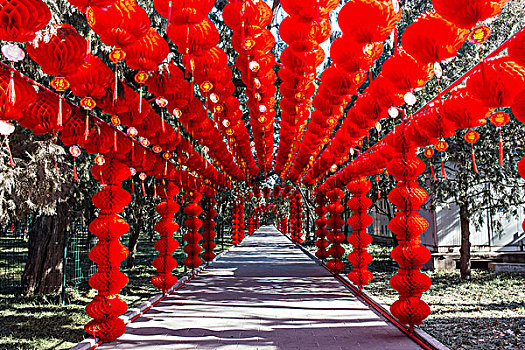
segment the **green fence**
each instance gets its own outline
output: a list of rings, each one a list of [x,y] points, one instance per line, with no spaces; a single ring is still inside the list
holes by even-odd
[[[27,258],[28,242],[25,225],[21,226],[16,225],[7,227],[2,226],[0,237],[0,291],[11,292],[15,291],[21,287],[21,278]]]
[[[20,290],[22,283],[22,275],[26,264],[29,244],[26,224],[0,228],[0,294],[15,293]],[[77,289],[89,289],[88,279],[95,273],[97,268],[95,263],[89,259],[89,252],[97,243],[97,238],[88,231],[88,227],[80,224],[71,224],[66,237],[67,241],[67,249],[65,253],[65,278],[66,286]],[[149,279],[155,272],[151,263],[158,253],[154,248],[154,243],[159,239],[159,234],[148,227],[145,231],[140,233],[135,262],[137,268],[131,269],[126,268],[127,260],[122,261],[122,270],[131,280],[136,277],[149,275],[144,279],[144,283],[149,283]],[[173,235],[181,243],[181,247],[175,252],[174,258],[181,264],[185,254],[182,249],[182,235],[186,232],[181,228]],[[216,239],[217,252],[227,249],[231,244],[231,238],[223,236]],[[128,247],[129,241],[129,232],[121,238],[121,243]]]

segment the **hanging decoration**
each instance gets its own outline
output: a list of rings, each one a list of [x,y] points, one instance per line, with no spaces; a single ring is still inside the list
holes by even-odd
[[[300,244],[303,242],[302,235],[303,234],[302,229],[302,214],[301,216],[302,208],[302,197],[298,188],[291,194],[290,205],[290,230],[291,238],[294,243]]]
[[[113,157],[103,158],[104,162],[100,161],[91,167],[91,174],[103,188],[93,196],[93,203],[100,211],[98,217],[89,225],[89,229],[98,239],[97,245],[90,251],[89,256],[98,266],[98,270],[89,280],[90,286],[98,292],[94,299],[86,307],[87,314],[93,318],[85,327],[85,331],[90,334],[97,340],[108,342],[114,341],[124,333],[126,328],[123,320],[117,316],[127,312],[127,305],[118,295],[121,290],[128,282],[128,277],[120,271],[120,264],[129,255],[126,247],[120,243],[120,237],[128,231],[129,227],[127,223],[118,213],[122,213],[131,199],[131,195],[126,191],[122,189],[122,182],[131,175],[128,167]]]
[[[472,160],[473,170],[475,173],[479,173],[478,167],[477,167],[473,145],[476,141],[478,141],[480,136],[478,132],[474,130],[470,130],[465,133],[464,138],[467,143],[471,144],[471,154]]]
[[[179,210],[179,206],[174,198],[179,192],[179,188],[172,182],[162,179],[162,183],[158,188],[158,194],[161,200],[156,206],[156,211],[160,214],[161,218],[154,228],[158,232],[160,236],[154,246],[159,253],[157,257],[153,260],[152,265],[157,269],[157,273],[151,280],[153,285],[165,293],[174,285],[177,283],[177,279],[172,272],[177,266],[177,262],[173,257],[174,252],[178,248],[179,243],[173,236],[180,226],[175,222],[174,217]]]
[[[240,236],[240,206],[239,202],[235,201],[233,205],[232,213],[232,229],[231,233],[232,239],[232,244],[234,245],[238,245],[241,241],[242,240]]]
[[[41,0],[3,0],[0,9],[0,16],[2,23],[0,27],[0,40],[5,41],[22,42],[28,42],[34,39],[37,32],[43,29],[50,21],[52,17],[51,12],[47,5]]]
[[[327,220],[326,216],[328,212],[326,207],[327,199],[322,193],[318,193],[315,198],[315,202],[317,205],[315,209],[315,212],[317,216],[315,223],[317,227],[315,234],[318,238],[315,244],[317,248],[315,255],[317,258],[323,261],[327,259],[330,255],[328,249],[327,249],[330,243],[326,238],[329,233],[327,227]]]
[[[352,233],[347,239],[353,248],[352,252],[348,255],[348,259],[352,266],[352,270],[348,275],[349,280],[353,282],[361,291],[373,278],[372,273],[366,268],[372,262],[372,255],[367,252],[367,246],[372,243],[372,237],[367,231],[373,220],[371,216],[366,213],[368,209],[372,204],[372,200],[366,196],[372,186],[371,182],[365,177],[361,177],[349,183],[346,187],[353,196],[347,203],[348,208],[352,210],[352,216],[346,221],[352,228]]]
[[[420,236],[428,227],[428,222],[418,214],[420,207],[428,197],[428,193],[417,184],[417,178],[424,170],[425,164],[417,157],[408,140],[403,135],[395,140],[400,151],[388,164],[386,170],[399,181],[396,186],[389,194],[389,199],[397,208],[396,216],[389,222],[388,227],[396,236],[398,244],[391,253],[393,258],[399,265],[399,271],[390,279],[390,284],[399,294],[399,299],[391,305],[390,311],[402,324],[408,324],[412,331],[413,325],[419,325],[430,313],[430,307],[421,299],[422,293],[429,289],[431,284],[430,278],[420,271],[422,265],[430,259],[430,251],[421,244]]]
[[[203,237],[199,232],[200,227],[202,226],[202,221],[198,218],[202,211],[200,204],[202,197],[202,195],[194,185],[192,188],[187,189],[185,193],[185,202],[188,203],[184,209],[187,219],[183,222],[189,231],[182,237],[186,243],[183,249],[187,256],[183,261],[183,264],[190,269],[194,269],[198,267],[203,263],[199,256],[203,248],[199,244]]]
[[[332,191],[328,192],[326,196],[330,201],[326,208],[330,215],[327,221],[327,224],[330,230],[326,236],[327,240],[331,243],[328,253],[333,258],[326,262],[326,268],[334,274],[336,274],[344,268],[344,263],[342,259],[345,251],[341,244],[345,240],[345,236],[341,231],[341,229],[344,225],[344,221],[341,217],[341,215],[344,210],[341,200],[345,193],[340,189],[335,189]]]

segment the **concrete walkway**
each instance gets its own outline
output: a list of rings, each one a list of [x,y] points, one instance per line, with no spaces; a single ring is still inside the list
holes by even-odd
[[[126,333],[116,342],[102,345],[100,349],[236,349],[244,350],[257,349],[321,349],[325,350],[342,349],[377,349],[400,350],[421,349],[414,342],[405,336],[395,327],[362,303],[324,269],[316,264],[272,227],[263,227],[239,246],[232,249],[221,259],[186,285],[128,326]]]

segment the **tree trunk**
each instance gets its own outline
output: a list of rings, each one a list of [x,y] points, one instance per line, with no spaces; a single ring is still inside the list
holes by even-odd
[[[128,245],[129,255],[126,264],[127,268],[133,268],[135,262],[137,251],[138,242],[141,229],[142,229],[141,224],[142,220],[138,219],[147,214],[143,211],[145,204],[145,198],[142,196],[138,196],[135,198],[134,205],[132,211],[132,220],[129,220],[130,226],[130,233],[128,241]],[[151,240],[153,239],[154,230],[150,230]]]
[[[22,277],[22,291],[28,295],[43,294],[57,292],[61,289],[63,279],[64,267],[64,247],[68,218],[67,214],[68,210],[67,204],[63,203],[57,205],[57,215],[53,216],[41,216],[36,218],[30,228],[29,237],[29,246],[27,262]]]
[[[460,215],[461,237],[460,260],[460,271],[461,279],[469,279],[471,275],[471,262],[470,251],[471,245],[470,240],[469,219],[468,210],[466,205],[460,205]]]
[[[135,226],[131,228],[128,244],[129,255],[127,261],[127,268],[133,268],[134,266],[137,250],[139,236],[140,232],[140,228],[136,225],[133,225]]]

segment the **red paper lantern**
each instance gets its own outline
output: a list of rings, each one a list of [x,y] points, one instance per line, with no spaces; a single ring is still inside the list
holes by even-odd
[[[0,120],[15,120],[21,118],[24,111],[31,107],[36,102],[37,95],[33,87],[22,78],[19,73],[4,67],[0,67]]]
[[[338,5],[339,5],[339,1],[335,0],[282,0],[281,2],[282,6],[286,13],[296,16],[302,17],[303,20],[312,22],[316,20],[320,17],[324,17],[328,16],[331,11],[335,10]]]
[[[25,111],[23,116],[19,120],[20,125],[32,130],[35,135],[39,135],[56,132],[62,130],[63,126],[58,124],[60,119],[66,123],[72,112],[71,108],[68,103],[63,103],[61,111],[62,116],[59,117],[59,102],[57,98],[53,93],[42,90],[38,92],[36,101],[32,106]]]
[[[150,21],[147,14],[135,1],[123,0],[115,0],[113,4],[107,8],[89,7],[86,12],[86,16],[88,24],[99,36],[102,42],[109,46],[121,47],[125,47],[134,43],[145,35],[150,27]]]
[[[76,7],[79,11],[84,13],[86,12],[88,8],[107,8],[111,6],[114,2],[114,0],[67,0],[70,4]]]
[[[201,22],[213,8],[215,2],[211,0],[154,0],[153,3],[155,8],[159,14],[173,23],[182,24],[196,24]]]
[[[381,42],[385,41],[396,25],[401,19],[401,12],[400,7],[394,8],[394,1],[385,0],[381,1],[367,0],[355,0],[346,3],[340,10],[338,18],[338,23],[341,29],[346,35],[350,35],[358,42],[364,44],[375,42]]]
[[[106,94],[106,90],[112,86],[114,73],[106,64],[105,65],[99,57],[93,56],[90,60],[79,67],[74,74],[68,76],[67,79],[70,83],[71,90],[76,96],[83,97],[89,96],[97,98],[101,98]]]
[[[40,0],[0,0],[0,40],[6,41],[23,42],[27,42],[33,40],[36,35],[35,33],[41,30],[48,24],[51,19],[51,12],[45,3]]]
[[[403,34],[402,40],[403,48],[421,64],[425,64],[439,62],[447,59],[456,56],[457,51],[465,41],[468,34],[468,30],[457,27],[434,12],[429,11],[424,13],[417,17],[416,21],[409,26]]]
[[[50,75],[57,76],[66,76],[72,74],[84,63],[87,49],[87,41],[80,35],[76,31],[73,27],[67,24],[62,24],[56,27],[56,34],[50,37],[48,41],[44,39],[39,40],[36,45],[27,45],[26,49],[31,58],[40,65],[43,72]]]
[[[160,63],[165,60],[169,52],[168,44],[157,32],[154,28],[150,28],[142,38],[133,44],[126,47],[126,62],[129,68],[147,71],[155,70]]]
[[[496,16],[500,14],[502,7],[510,0],[487,0],[481,1],[457,0],[434,0],[432,4],[437,13],[446,19],[458,26],[464,28],[470,28],[483,21]]]
[[[515,35],[511,40],[508,47],[508,53],[509,57],[520,65],[525,66],[525,30],[522,29],[517,33]]]
[[[524,89],[515,96],[512,104],[511,107],[512,112],[514,115],[520,122],[525,123],[525,89]]]
[[[525,68],[513,61],[507,56],[501,56],[487,59],[482,62],[476,70],[472,73],[467,81],[467,90],[475,97],[482,101],[485,106],[492,108],[507,107],[511,105],[518,92],[522,90],[525,83]]]

